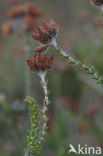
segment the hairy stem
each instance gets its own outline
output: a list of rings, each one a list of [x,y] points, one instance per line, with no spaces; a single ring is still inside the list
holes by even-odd
[[[88,65],[84,64],[79,61],[78,61],[73,58],[58,46],[56,42],[54,42],[53,45],[58,53],[59,53],[60,56],[64,58],[62,59],[64,59],[74,66],[76,68],[80,70],[84,71],[90,75],[92,79],[95,79],[97,83],[103,85],[103,77],[97,73],[93,67],[89,67]]]
[[[44,139],[45,136],[47,132],[46,133],[47,129],[47,125],[48,119],[47,115],[49,102],[48,98],[49,92],[47,88],[47,83],[45,79],[46,73],[47,72],[40,72],[39,75],[41,79],[41,85],[43,89],[45,98],[44,99],[44,103],[42,113],[42,123],[43,121],[41,136],[39,141],[40,145]]]
[[[43,89],[45,98],[44,99],[43,107],[42,112],[42,123],[41,125],[41,121],[40,117],[41,111],[38,109],[37,104],[32,97],[27,97],[25,100],[25,101],[28,105],[29,111],[29,116],[31,123],[30,130],[28,131],[27,142],[27,149],[25,149],[25,156],[30,156],[28,155],[33,156],[39,154],[41,147],[42,144],[45,138],[46,133],[47,129],[47,125],[48,119],[47,114],[49,102],[48,97],[49,93],[47,87],[47,83],[45,79],[46,73],[47,72],[39,72],[38,74],[40,77],[41,81],[41,85]]]

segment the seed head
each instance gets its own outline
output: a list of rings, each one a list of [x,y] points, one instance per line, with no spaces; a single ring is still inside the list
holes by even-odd
[[[95,5],[99,6],[103,5],[103,0],[91,0]]]
[[[33,72],[45,72],[46,70],[51,68],[53,64],[53,60],[54,60],[53,56],[48,57],[47,55],[39,56],[41,55],[34,55],[33,57],[33,61],[31,60],[27,60],[27,63],[30,68]]]
[[[20,17],[24,17],[24,15],[28,15],[35,18],[40,17],[42,14],[40,10],[39,11],[38,7],[31,3],[24,3],[26,4],[15,6],[17,7],[13,7],[10,11],[9,9],[8,16],[11,18]]]
[[[41,26],[36,28],[36,32],[32,34],[32,36],[34,39],[39,41],[43,44],[49,44],[53,41],[52,40],[56,38],[57,33],[57,29],[56,24],[54,20],[52,20],[51,19],[50,24],[48,24],[45,22],[42,23]]]

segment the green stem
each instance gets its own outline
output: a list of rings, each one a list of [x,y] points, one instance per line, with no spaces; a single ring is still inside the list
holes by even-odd
[[[44,104],[42,112],[42,120],[43,124],[42,127],[41,136],[39,142],[39,144],[42,144],[43,140],[44,141],[46,133],[48,132],[46,132],[47,130],[47,125],[48,119],[47,115],[48,109],[49,101],[48,97],[49,93],[47,86],[47,83],[45,79],[46,73],[47,72],[40,72],[39,75],[41,79],[41,85],[43,89],[44,93],[44,97],[45,95],[44,100]]]
[[[45,79],[46,73],[47,72],[41,72],[37,74],[40,76],[41,80],[41,85],[43,89],[45,98],[44,99],[44,103],[42,113],[42,124],[41,126],[40,115],[40,111],[39,109],[38,111],[37,104],[32,97],[27,97],[25,100],[26,104],[27,102],[29,106],[29,115],[31,123],[31,126],[29,132],[28,130],[27,143],[27,149],[25,149],[25,156],[30,156],[28,155],[32,156],[37,155],[40,151],[41,146],[45,138],[47,131],[47,125],[48,119],[47,115],[49,102],[48,97],[49,93],[47,87],[47,83]]]
[[[79,61],[78,61],[73,58],[68,54],[66,54],[66,52],[59,47],[56,43],[55,41],[53,44],[53,45],[58,53],[59,53],[60,56],[63,57],[64,60],[66,60],[76,68],[80,70],[84,71],[90,75],[92,79],[96,80],[97,83],[103,85],[103,77],[97,73],[93,67],[89,67],[88,65],[84,64]]]

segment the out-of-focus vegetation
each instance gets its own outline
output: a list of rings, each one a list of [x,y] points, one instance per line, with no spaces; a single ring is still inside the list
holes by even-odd
[[[14,18],[9,17],[7,13],[14,7],[19,5],[22,6],[28,1],[18,0],[6,0],[4,1],[0,0],[0,26],[1,30],[0,37],[0,156],[20,156],[24,155],[24,149],[26,146],[26,138],[27,130],[29,126],[27,106],[24,102],[24,98],[28,95],[38,98],[37,99],[39,107],[42,107],[43,95],[39,80],[36,74],[30,73],[25,60],[29,57],[30,59],[38,43],[31,38],[32,28],[27,26],[34,20],[24,14]],[[42,149],[41,156],[66,156],[68,152],[68,147],[71,142],[73,145],[82,144],[86,144],[92,146],[103,146],[103,123],[102,125],[103,117],[103,88],[95,83],[95,81],[91,80],[87,74],[74,70],[70,65],[66,63],[57,56],[54,49],[50,48],[47,54],[51,53],[56,56],[55,67],[48,74],[49,90],[51,91],[50,98],[51,102],[48,115],[49,119],[48,126],[48,134]],[[42,11],[40,17],[34,19],[35,21],[35,26],[44,20],[54,19],[59,27],[59,34],[58,41],[65,50],[83,62],[91,66],[93,65],[100,74],[103,75],[103,43],[102,45],[103,37],[103,20],[100,11],[89,3],[89,0],[28,0],[35,5]]]

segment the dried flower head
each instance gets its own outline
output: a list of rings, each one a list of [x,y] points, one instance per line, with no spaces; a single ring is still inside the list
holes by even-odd
[[[33,72],[44,72],[46,70],[51,68],[53,64],[53,60],[54,60],[53,56],[48,57],[47,55],[39,56],[41,55],[34,55],[33,57],[33,61],[31,60],[27,60],[27,63],[30,68]]]
[[[45,22],[42,23],[41,26],[36,28],[36,32],[32,34],[32,36],[34,39],[39,41],[44,44],[50,44],[56,37],[57,33],[57,29],[56,24],[54,20],[52,20],[51,19],[50,24],[48,24]]]
[[[10,10],[9,10],[7,14],[8,14],[8,17],[13,18],[20,16],[24,15],[23,14],[23,6],[21,5],[14,7]]]
[[[95,5],[99,6],[103,5],[103,0],[91,0]]]
[[[24,7],[24,13],[35,18],[38,17],[42,16],[42,12],[40,10],[37,6],[31,3],[26,3],[22,6]]]
[[[25,15],[24,17],[25,27],[26,30],[34,30],[35,24],[36,26],[36,21],[34,17],[33,19],[33,17],[29,15]]]
[[[2,24],[1,29],[2,35],[5,39],[7,37],[11,34],[12,30],[12,27],[10,23],[8,22],[6,22]]]
[[[31,16],[35,18],[36,17],[38,17],[42,15],[41,11],[38,9],[38,7],[31,3],[24,3],[26,4],[15,6],[17,7],[13,7],[8,13],[8,16],[11,18],[13,18],[22,16],[27,15]]]

